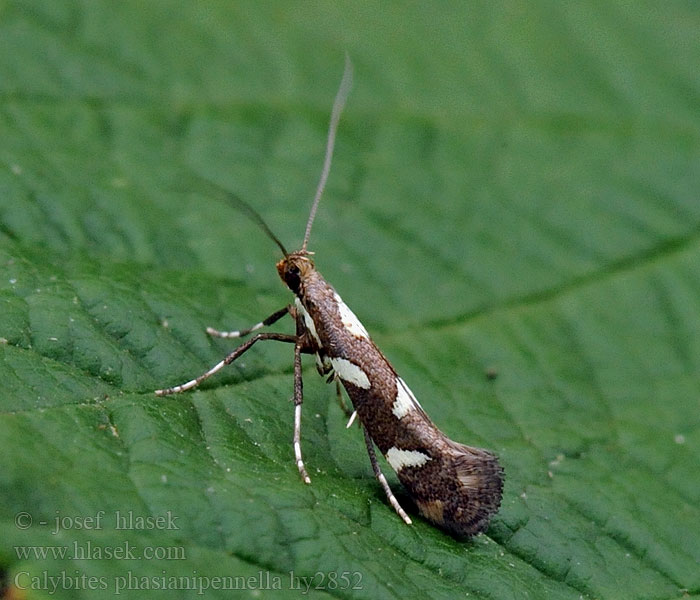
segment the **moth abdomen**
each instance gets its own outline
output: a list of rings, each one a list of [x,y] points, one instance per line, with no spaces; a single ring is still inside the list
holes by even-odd
[[[440,527],[458,535],[473,535],[485,529],[492,515],[498,511],[501,501],[503,485],[503,470],[494,454],[485,450],[460,444],[445,437],[429,451],[430,460],[419,466],[407,466],[397,470],[398,478],[410,493],[420,513],[427,519]]]

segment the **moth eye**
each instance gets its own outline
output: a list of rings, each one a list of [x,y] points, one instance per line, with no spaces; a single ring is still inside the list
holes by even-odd
[[[300,285],[300,272],[299,268],[295,265],[290,265],[285,273],[285,282],[288,286],[294,293],[298,292]]]

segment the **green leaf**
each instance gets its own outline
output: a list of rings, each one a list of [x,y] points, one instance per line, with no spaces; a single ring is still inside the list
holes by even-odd
[[[700,10],[691,3],[555,3],[303,3],[26,0],[0,4],[0,379],[0,563],[8,598],[165,597],[245,597],[440,598],[675,598],[700,595],[700,301],[700,112]],[[347,429],[333,392],[305,362],[303,448],[313,485],[302,485],[292,458],[292,354],[286,345],[262,344],[194,392],[158,399],[152,390],[189,380],[217,362],[236,345],[207,337],[204,327],[237,328],[255,323],[291,300],[275,274],[276,248],[255,225],[206,190],[212,182],[252,202],[288,247],[299,245],[322,161],[327,123],[346,50],[355,64],[355,87],[341,122],[334,166],[310,241],[319,268],[357,314],[439,427],[454,439],[497,451],[507,474],[503,505],[486,534],[463,543],[418,518],[409,528],[396,517],[373,478],[358,428]]]

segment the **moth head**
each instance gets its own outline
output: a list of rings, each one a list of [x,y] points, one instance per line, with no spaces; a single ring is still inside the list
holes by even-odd
[[[297,295],[299,295],[304,282],[307,277],[314,269],[314,265],[307,252],[299,252],[289,254],[279,261],[276,266],[280,277],[290,290]]]

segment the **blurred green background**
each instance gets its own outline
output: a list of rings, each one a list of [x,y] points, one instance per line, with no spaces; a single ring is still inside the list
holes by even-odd
[[[678,598],[700,596],[700,325],[700,43],[700,7],[690,2],[341,2],[5,1],[0,4],[0,574],[6,598],[281,597],[394,598]],[[204,327],[239,328],[253,323],[290,301],[275,272],[276,247],[251,223],[211,192],[210,183],[235,192],[257,208],[289,249],[299,245],[323,159],[327,122],[347,51],[355,66],[355,84],[340,126],[333,169],[311,238],[317,266],[353,309],[440,428],[454,439],[498,452],[507,474],[503,506],[485,535],[460,543],[417,518],[411,528],[400,523],[373,479],[359,429],[347,430],[333,393],[306,362],[303,446],[313,485],[302,485],[292,458],[291,349],[262,345],[196,392],[159,399],[151,391],[192,378],[222,358],[235,344],[206,337]]]

